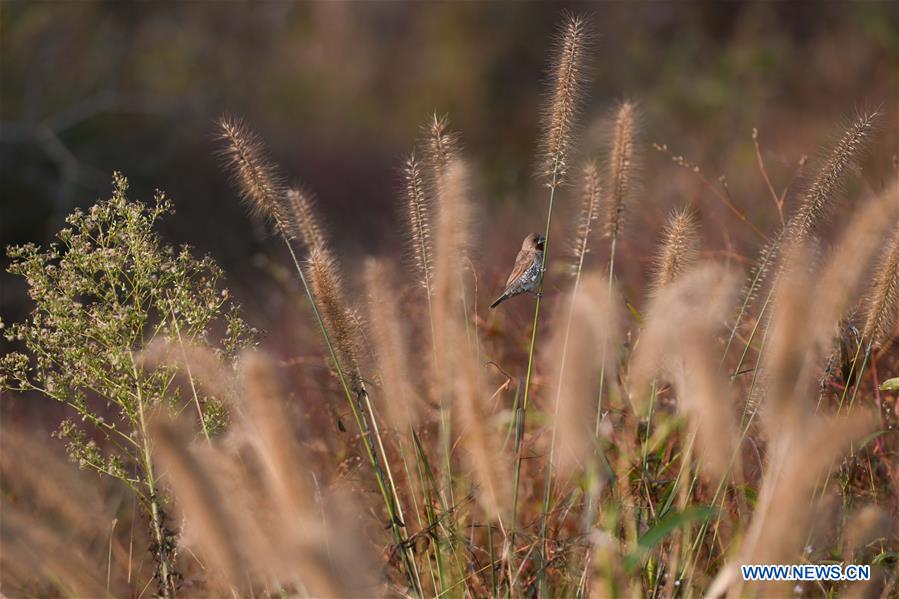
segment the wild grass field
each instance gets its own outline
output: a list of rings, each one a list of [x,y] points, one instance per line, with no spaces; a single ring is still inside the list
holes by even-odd
[[[0,591],[9,597],[896,597],[899,385],[899,182],[894,133],[896,101],[869,106],[866,97],[832,117],[834,126],[788,165],[770,166],[764,130],[754,129],[739,169],[762,190],[751,197],[732,195],[727,177],[715,175],[657,138],[637,96],[606,107],[606,119],[586,113],[589,91],[603,75],[593,48],[600,31],[594,18],[562,16],[556,40],[535,40],[547,53],[545,96],[530,168],[540,224],[504,238],[523,218],[498,223],[486,208],[478,163],[448,114],[434,113],[410,142],[396,205],[404,225],[389,238],[404,258],[370,255],[349,264],[338,248],[345,229],[361,230],[350,212],[324,220],[322,201],[275,160],[252,122],[231,111],[212,124],[222,176],[247,211],[247,226],[262,226],[281,247],[267,259],[306,322],[269,317],[269,330],[258,330],[234,299],[224,272],[201,248],[170,245],[159,229],[179,200],[135,197],[125,173],[112,174],[112,194],[85,210],[74,209],[52,243],[9,246],[9,272],[25,283],[31,311],[19,322],[0,321],[9,349],[0,359],[0,388],[4,401],[58,402],[66,411],[52,434],[5,425],[0,436]],[[741,564],[870,564],[868,581],[747,582],[740,575]],[[487,308],[502,291],[523,237],[541,234],[534,290]],[[665,226],[647,231],[645,190],[685,176],[703,193],[704,201],[679,201],[656,216]],[[702,228],[742,243],[708,250]],[[599,151],[585,151],[584,139],[599,136]]]

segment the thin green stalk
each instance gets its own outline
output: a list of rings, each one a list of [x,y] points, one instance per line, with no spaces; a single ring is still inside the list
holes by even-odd
[[[595,434],[598,438],[600,429],[602,409],[602,396],[604,388],[606,355],[608,349],[604,342],[602,352],[602,361],[600,373],[599,389],[597,400],[597,411],[595,423]],[[609,265],[608,288],[608,299],[611,300],[614,274],[614,269],[617,241],[617,234],[611,240]]]
[[[442,518],[435,515],[434,519],[443,530],[445,535],[457,569],[460,578],[468,590],[468,584],[465,578],[465,570],[455,545],[455,531],[452,527],[448,530],[444,527]],[[428,482],[437,495],[441,502],[445,500],[439,496],[438,487],[432,470],[420,441],[416,435],[417,449],[422,455],[424,469],[424,473]],[[449,507],[444,507],[444,514],[450,515],[456,507],[454,505]],[[444,593],[449,588],[453,588],[456,584],[449,587],[444,586]]]
[[[594,431],[594,437],[599,438],[602,413],[602,398],[605,382],[605,367],[608,349],[605,343],[603,343],[598,396],[597,397],[597,407]],[[608,298],[611,302],[613,284],[615,256],[616,255],[617,235],[613,235],[611,240],[610,249],[608,285]],[[592,518],[596,508],[593,504],[596,498],[590,493],[588,497],[587,513],[590,520],[587,525],[592,527]],[[585,570],[589,565],[589,563],[585,563]],[[589,559],[589,553],[586,558]]]
[[[505,451],[507,447],[513,431],[517,431],[517,422],[521,385],[519,380],[519,383],[516,387],[513,399],[512,412],[512,417],[510,420],[503,443],[502,450]]]
[[[710,504],[715,505],[720,501],[715,523],[715,532],[713,539],[717,539],[717,532],[723,512],[723,506],[726,496],[723,492],[726,485],[727,475],[738,457],[742,445],[745,440],[757,414],[757,409],[749,410],[748,401],[743,414],[744,421],[742,428],[740,438],[733,451],[724,475],[719,482]],[[706,521],[701,524],[699,533],[691,549],[694,559],[690,561],[691,568],[687,584],[688,588],[692,581],[692,577],[695,570],[696,554],[703,542],[709,526],[710,522]],[[748,395],[751,398],[757,383],[760,370],[758,365],[754,371]],[[763,335],[759,355],[759,362],[767,343],[768,330],[766,329]],[[762,309],[762,315],[769,304],[767,299]],[[755,328],[748,342],[750,345],[755,333]],[[731,378],[732,385],[735,378]],[[745,418],[748,412],[748,419]]]
[[[133,354],[130,355],[132,370],[135,379],[140,427],[141,440],[143,451],[143,462],[148,490],[148,500],[150,511],[152,529],[156,546],[156,556],[159,562],[160,590],[161,596],[167,599],[175,596],[173,564],[168,563],[170,558],[166,546],[165,532],[156,486],[155,474],[153,469],[152,454],[147,427],[143,400],[136,363]]]
[[[434,512],[432,498],[424,470],[429,468],[427,462],[427,458],[421,446],[417,433],[411,428],[412,441],[415,450],[416,460],[416,467],[419,481],[424,497],[424,510],[426,519],[429,529],[433,529],[438,524]],[[439,542],[434,542],[434,550],[437,574],[440,583],[439,588],[435,595],[439,593],[439,590],[446,588],[446,583],[442,560],[442,553],[439,546]]]
[[[755,323],[739,360],[731,376],[731,384],[734,381],[747,357],[756,334],[770,303],[773,293],[773,288],[769,293],[764,302],[758,317]],[[756,373],[761,362],[762,355],[765,345],[764,340],[759,351],[757,362]],[[767,330],[766,328],[764,337],[767,337]]]
[[[850,386],[854,387],[847,410],[850,410],[858,394],[867,365],[872,351],[873,343],[868,341],[863,357],[861,366],[856,373],[854,385],[851,385],[852,373],[855,368],[862,344],[860,344],[853,361],[847,382],[843,389],[836,414],[840,414]],[[833,466],[828,471],[821,488],[821,496],[823,496],[831,477]],[[816,488],[815,494],[818,493]]]
[[[401,438],[398,441],[399,451],[404,470],[407,480],[412,481],[413,477],[412,473],[409,468],[406,445]],[[424,529],[426,520],[422,520],[422,515],[415,492],[410,488],[410,495],[419,530]],[[428,558],[427,563],[431,581],[435,595],[439,592],[437,581],[434,572],[434,567]],[[410,433],[414,434],[414,430],[410,425]],[[416,453],[416,461],[419,459]]]
[[[516,451],[512,511],[510,534],[512,553],[514,557],[514,537],[517,520],[517,513],[522,455],[522,442],[526,421],[526,417],[530,396],[530,387],[533,371],[534,356],[536,345],[545,271],[549,247],[549,241],[555,191],[557,187],[557,175],[559,167],[559,162],[557,157],[553,162],[552,176],[550,184],[549,202],[544,240],[544,248],[537,287],[537,292],[531,338],[528,355],[528,364],[522,402],[520,427],[516,439]]]
[[[728,340],[722,353],[721,364],[723,365],[730,348],[734,340],[743,316],[748,308],[752,297],[756,291],[769,267],[771,261],[775,254],[776,246],[780,241],[780,234],[774,242],[775,246],[771,251],[766,253],[763,262],[759,264],[755,275],[745,296],[733,326],[730,331]],[[770,292],[765,301],[765,307],[770,297]]]
[[[497,597],[497,583],[495,571],[495,554],[493,540],[493,530],[492,523],[488,522],[487,526],[488,544],[490,563],[490,574],[492,593],[492,597]]]
[[[405,527],[405,519],[392,473],[389,462],[376,419],[370,397],[364,388],[362,392],[365,399],[365,405],[368,411],[371,421],[371,426],[383,460],[389,483],[389,488],[392,492],[396,513],[399,520]],[[415,576],[416,588],[420,590],[423,597],[423,588],[421,584],[420,575],[417,568],[413,568],[413,572]],[[414,553],[412,559],[414,565]]]
[[[872,354],[873,342],[869,341],[864,354],[861,366],[856,377],[853,393],[850,399],[848,409],[851,410],[860,389],[863,377]],[[838,415],[842,407],[844,397],[848,386],[844,390],[837,412]]]
[[[188,376],[193,398],[198,412],[202,430],[206,439],[207,443],[212,443],[209,435],[205,419],[198,396],[196,387],[182,337],[174,311],[174,306],[169,305],[172,317],[172,323],[179,341],[179,344],[185,369]]]
[[[580,248],[578,264],[567,315],[565,331],[561,353],[559,379],[557,387],[553,413],[554,423],[552,429],[547,469],[544,486],[544,493],[543,497],[540,534],[541,550],[541,563],[545,563],[546,557],[546,535],[550,500],[552,488],[552,474],[557,433],[558,429],[557,423],[561,399],[562,385],[575,303],[579,287],[586,251],[586,247],[590,229],[590,216],[588,215],[586,229],[583,238],[583,247]],[[545,568],[541,568],[540,585],[541,595],[543,590],[545,579]]]
[[[396,510],[387,487],[381,467],[370,440],[368,428],[364,423],[364,418],[357,405],[354,395],[350,389],[325,324],[301,266],[293,248],[288,238],[282,234],[282,238],[290,254],[316,319],[337,372],[338,378],[354,417],[368,458],[373,468],[378,486],[387,509],[391,528],[397,543],[403,548],[401,552],[410,582],[419,596],[423,595],[422,589],[415,582],[419,580],[410,548],[406,547],[399,524]]]

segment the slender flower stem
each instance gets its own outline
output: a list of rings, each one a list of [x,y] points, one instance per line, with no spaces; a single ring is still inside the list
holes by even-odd
[[[152,453],[145,415],[144,404],[137,367],[133,354],[130,355],[132,370],[136,385],[141,440],[143,449],[142,459],[146,475],[146,482],[148,489],[148,501],[159,569],[159,589],[162,597],[166,598],[175,597],[175,580],[176,576],[167,543],[164,524],[156,486],[156,480],[153,467]]]

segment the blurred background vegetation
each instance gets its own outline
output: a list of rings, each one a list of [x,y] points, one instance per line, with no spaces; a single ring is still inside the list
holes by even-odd
[[[399,168],[432,113],[448,113],[478,174],[477,199],[492,225],[481,232],[485,253],[500,252],[504,258],[485,268],[486,288],[497,286],[521,233],[542,227],[544,197],[533,175],[546,58],[563,11],[591,14],[596,35],[591,49],[593,68],[580,151],[582,156],[602,156],[604,123],[620,99],[637,100],[643,114],[643,189],[631,219],[631,252],[648,257],[661,219],[670,209],[690,202],[706,222],[705,247],[753,256],[759,241],[746,226],[733,239],[714,223],[734,218],[704,183],[649,145],[659,141],[699,166],[714,186],[724,174],[731,199],[764,231],[776,224],[777,214],[756,163],[750,131],[757,126],[768,171],[778,191],[791,181],[804,154],[813,156],[858,108],[882,108],[881,131],[859,181],[878,190],[896,162],[899,85],[899,5],[895,2],[606,2],[585,4],[536,2],[220,2],[158,3],[81,0],[77,2],[3,2],[0,27],[0,242],[48,242],[69,211],[108,196],[113,169],[130,177],[134,196],[149,199],[156,187],[168,192],[178,213],[166,221],[166,238],[211,253],[227,271],[232,289],[258,291],[245,300],[264,322],[275,317],[258,293],[267,240],[262,227],[247,220],[220,167],[214,121],[221,113],[239,113],[261,134],[288,177],[315,192],[346,262],[363,253],[402,254]],[[19,283],[4,274],[0,280],[0,312],[8,322],[20,319],[29,308]]]

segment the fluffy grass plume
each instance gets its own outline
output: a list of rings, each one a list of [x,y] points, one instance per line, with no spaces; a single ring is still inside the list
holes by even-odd
[[[106,564],[119,568],[128,560],[128,548],[106,539],[110,529],[109,501],[104,499],[102,489],[96,485],[96,476],[74,469],[68,461],[60,458],[44,438],[28,434],[15,427],[7,426],[0,436],[0,477],[3,493],[0,506],[3,515],[0,521],[0,583],[7,589],[37,589],[42,580],[53,580],[72,596],[103,596],[126,593],[124,587],[116,581],[111,587],[106,582]],[[103,567],[96,567],[102,559]]]
[[[843,542],[844,550],[844,559],[846,563],[867,563],[865,553],[871,543],[881,539],[885,540],[893,532],[890,514],[877,505],[869,504],[858,509],[849,517],[846,527],[846,534]]]
[[[346,542],[353,519],[346,514],[326,513],[326,508],[316,504],[313,473],[295,435],[282,396],[278,373],[271,359],[257,352],[245,352],[241,357],[241,400],[234,407],[234,424],[226,440],[199,446],[191,442],[175,423],[159,417],[153,426],[158,458],[166,467],[170,488],[188,525],[182,543],[202,558],[206,567],[209,586],[227,594],[243,595],[271,585],[303,588],[311,596],[356,596],[377,594],[369,577],[369,557]],[[337,495],[328,498],[327,510],[334,511],[344,501]]]
[[[313,295],[319,307],[320,313],[330,336],[341,367],[351,379],[351,385],[356,393],[361,389],[362,379],[358,369],[357,351],[358,345],[357,331],[353,326],[345,299],[342,279],[336,260],[327,248],[314,248],[309,253],[305,268]]]
[[[326,237],[315,213],[315,204],[311,195],[297,188],[291,188],[285,193],[286,205],[289,216],[288,221],[293,238],[300,240],[310,250],[324,251],[327,246]]]
[[[597,164],[591,160],[583,167],[583,184],[581,200],[581,208],[578,215],[572,252],[573,258],[572,271],[576,274],[582,269],[586,256],[590,250],[590,235],[594,228],[599,215],[600,201],[602,191]]]
[[[484,397],[488,397],[483,367],[478,363],[473,344],[469,342],[466,330],[465,317],[460,308],[458,300],[464,265],[462,259],[470,243],[472,209],[468,195],[467,168],[461,161],[455,160],[447,166],[446,175],[442,177],[437,200],[437,225],[435,239],[435,284],[434,315],[437,356],[433,378],[438,384],[439,393],[450,398],[460,437],[460,445],[464,453],[466,466],[473,473],[477,487],[476,496],[485,514],[492,519],[500,519],[503,508],[508,505],[509,491],[508,463],[504,460],[497,436],[490,425],[491,419]]]
[[[388,421],[396,431],[405,435],[418,420],[418,410],[416,404],[416,393],[412,383],[412,374],[409,367],[412,362],[399,311],[395,291],[397,283],[394,274],[384,261],[370,258],[365,262],[365,278],[368,295],[368,312],[381,383],[382,396]]]
[[[769,343],[764,359],[764,367],[767,392],[763,420],[770,438],[777,438],[777,431],[796,425],[814,409],[814,404],[796,399],[808,395],[816,379],[819,365],[831,350],[841,321],[857,301],[871,261],[878,248],[885,229],[896,221],[898,206],[887,196],[878,196],[861,206],[845,228],[839,240],[823,265],[815,268],[808,249],[802,245],[785,248],[783,268],[773,294],[773,313],[768,332]]]
[[[550,91],[550,101],[544,111],[544,128],[542,140],[542,172],[548,179],[551,186],[561,183],[567,173],[568,165],[568,156],[571,145],[584,83],[584,63],[587,39],[586,24],[582,18],[570,15],[560,29],[559,38],[553,59],[552,77]]]
[[[619,107],[614,124],[612,142],[608,159],[605,233],[608,238],[617,239],[621,230],[628,202],[633,189],[635,164],[635,144],[637,124],[637,106],[631,102],[625,102]]]
[[[216,486],[208,468],[204,466],[188,445],[187,436],[172,423],[160,419],[154,425],[152,431],[156,456],[165,469],[170,485],[175,489],[181,512],[190,515],[190,525],[196,538],[202,540],[202,553],[210,559],[215,570],[223,576],[230,587],[239,587],[245,574],[244,565],[226,506],[228,502]]]
[[[780,430],[797,426],[800,419],[807,416],[813,407],[798,390],[807,390],[812,381],[806,360],[813,344],[808,334],[808,309],[806,301],[810,289],[814,289],[814,283],[809,266],[809,250],[803,246],[791,248],[785,255],[785,264],[781,271],[772,296],[773,312],[768,327],[768,344],[762,362],[765,386],[761,412],[763,429],[770,440],[777,440]]]
[[[814,234],[820,221],[831,211],[834,196],[838,191],[847,173],[858,158],[873,130],[877,112],[866,112],[859,115],[847,129],[832,150],[805,194],[801,198],[799,207],[788,223],[791,241],[795,243],[804,241]]]
[[[180,343],[157,338],[137,355],[137,362],[141,367],[150,370],[164,365],[176,367],[184,372],[190,380],[192,394],[198,394],[204,391],[211,396],[228,403],[233,402],[237,393],[233,373],[222,364],[221,357],[209,348],[195,343]]]
[[[468,167],[459,159],[449,165],[438,189],[436,206],[437,210],[437,225],[435,233],[434,272],[434,308],[435,324],[446,322],[455,317],[459,311],[458,300],[464,267],[463,258],[467,253],[471,245],[473,211],[468,194]],[[445,351],[448,347],[438,334],[438,349]]]
[[[874,283],[867,296],[863,337],[868,342],[874,344],[883,344],[887,342],[895,329],[899,311],[899,225],[894,216],[893,221],[886,223],[893,229],[876,270]],[[889,186],[883,194],[884,201],[894,203],[899,202],[899,181]]]
[[[297,189],[291,189],[286,194],[287,206],[289,210],[287,226],[293,237],[300,240],[307,248],[307,257],[305,269],[312,292],[342,368],[350,376],[353,388],[357,391],[362,388],[362,378],[358,367],[359,330],[354,324],[349,305],[346,300],[341,273],[316,212],[311,196]]]
[[[405,183],[405,190],[410,238],[410,242],[417,272],[428,298],[432,296],[433,274],[433,247],[430,228],[430,215],[431,207],[427,197],[425,185],[420,164],[413,153],[406,160],[403,171]]]
[[[739,438],[734,414],[735,394],[726,376],[719,368],[720,348],[703,333],[685,335],[682,357],[682,366],[674,377],[674,383],[679,405],[688,416],[691,434],[695,435],[697,451],[703,470],[715,481],[726,475]]]
[[[459,134],[450,129],[449,118],[445,115],[439,116],[435,113],[432,117],[431,121],[426,128],[426,138],[425,143],[428,167],[432,185],[437,185],[439,180],[446,172],[451,162],[459,157]]]
[[[682,364],[680,358],[681,344],[686,334],[715,338],[717,330],[723,326],[733,306],[738,287],[736,274],[722,266],[713,264],[701,264],[675,282],[660,290],[651,301],[646,311],[645,326],[629,363],[631,397],[639,401],[645,394],[654,376],[659,373],[671,377],[678,377]]]
[[[274,489],[274,495],[285,513],[294,513],[297,519],[316,511],[312,498],[314,494],[311,475],[296,466],[305,462],[292,426],[289,413],[283,408],[282,387],[279,383],[279,374],[272,360],[259,352],[245,351],[241,358],[241,373],[243,384],[243,405],[250,420],[253,424],[257,449],[263,457],[264,464]]]
[[[816,328],[812,332],[815,339],[820,341],[823,347],[829,347],[836,334],[838,323],[856,302],[862,285],[868,282],[869,265],[882,247],[882,241],[889,230],[895,230],[899,214],[898,186],[895,186],[886,193],[876,196],[857,208],[831,253],[830,258],[817,277],[817,291],[814,296],[810,317]],[[874,284],[864,295],[875,299],[871,304],[887,305],[891,285],[894,292],[897,285],[897,269],[894,261],[892,276],[878,270]],[[884,299],[878,296],[883,293]]]
[[[567,312],[553,324],[554,334],[548,346],[548,360],[552,383],[549,388],[557,389],[560,395],[556,425],[557,447],[554,454],[554,465],[565,478],[585,469],[585,464],[595,457],[594,419],[596,394],[601,368],[605,366],[607,376],[615,377],[615,364],[613,358],[620,342],[620,326],[617,311],[617,294],[608,294],[608,279],[598,274],[585,275],[572,299],[570,318]],[[610,351],[602,353],[595,351],[599,347],[607,347]],[[606,361],[604,366],[599,360],[604,356]]]
[[[779,440],[786,448],[781,459],[773,458],[766,468],[757,508],[750,523],[738,561],[742,564],[767,564],[788,563],[800,554],[816,511],[813,494],[822,477],[832,468],[834,460],[846,453],[852,444],[871,432],[875,422],[870,414],[858,413],[847,417],[819,417],[803,423],[802,427],[782,430],[782,434],[790,436]],[[759,583],[753,590],[752,596],[781,596],[791,583]],[[734,585],[728,597],[746,596],[739,585]]]
[[[671,283],[696,264],[699,254],[699,237],[698,224],[694,216],[689,212],[685,210],[675,212],[670,215],[662,236],[662,239],[657,256],[655,257],[654,272],[651,288],[656,292]]]
[[[687,415],[696,434],[705,464],[713,476],[721,476],[733,450],[735,437],[729,386],[717,367],[720,351],[716,340],[735,304],[739,288],[737,275],[720,266],[709,264],[699,266],[657,292],[646,311],[645,326],[629,365],[632,400],[642,406],[652,380],[657,377],[674,383],[679,409]]]
[[[237,117],[224,116],[219,119],[218,124],[221,131],[220,137],[225,144],[221,154],[230,173],[232,180],[240,192],[242,198],[251,211],[273,221],[278,229],[286,235],[290,234],[284,203],[286,187],[277,169],[267,156],[262,140]]]

